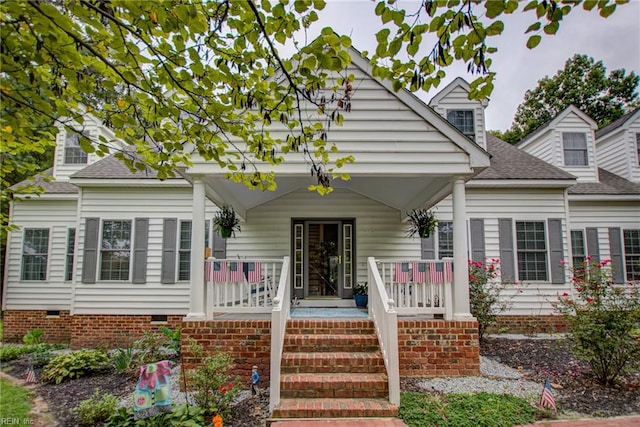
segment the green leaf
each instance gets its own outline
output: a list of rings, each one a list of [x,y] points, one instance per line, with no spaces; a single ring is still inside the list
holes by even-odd
[[[388,39],[390,32],[391,31],[387,28],[384,28],[376,33],[376,39],[378,42],[379,43],[386,43],[386,42]]]
[[[530,49],[536,48],[535,47],[539,44],[541,40],[541,36],[537,35],[532,35],[534,36],[530,36],[526,44],[526,46]]]
[[[495,0],[491,1],[487,1],[485,4],[486,12],[486,16],[491,19],[495,18],[501,14],[502,14],[505,8],[505,3],[501,0]]]
[[[559,23],[557,22],[553,22],[546,25],[545,24],[544,31],[545,33],[551,35],[556,34],[557,31],[559,27]]]
[[[537,22],[529,26],[525,32],[525,34],[534,31],[538,31],[541,27],[541,23],[539,22]]]
[[[604,7],[600,9],[600,16],[606,18],[608,17],[615,12],[616,8],[616,4],[611,4],[611,5]]]
[[[501,21],[494,21],[490,26],[486,28],[486,33],[489,37],[490,36],[498,35],[502,33],[504,29],[504,23]]]

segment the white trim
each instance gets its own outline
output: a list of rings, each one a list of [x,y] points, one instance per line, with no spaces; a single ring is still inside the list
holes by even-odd
[[[590,129],[594,132],[597,128],[597,124],[593,119],[573,105],[570,105],[557,115],[553,119],[531,133],[514,145],[518,148],[522,149],[528,145],[540,135],[547,131],[552,130],[556,127],[558,123],[571,113],[575,114],[589,125]]]
[[[3,311],[7,309],[7,295],[9,271],[11,241],[13,232],[9,231],[7,234],[4,257],[4,264],[2,294],[2,309]],[[9,207],[8,216],[9,224],[13,223],[12,219],[13,215],[13,201],[9,201]]]
[[[631,124],[633,122],[640,117],[640,108],[639,108],[625,120],[624,120],[623,124],[618,127],[598,136],[596,140],[597,145],[598,141],[613,135],[621,131],[627,131]]]
[[[572,201],[640,201],[640,194],[626,195],[608,195],[596,194],[590,195],[569,194],[569,200]]]
[[[467,187],[482,188],[492,188],[496,187],[513,188],[567,188],[577,184],[575,179],[548,180],[526,179],[473,179],[467,183]]]
[[[76,255],[74,258],[73,270],[74,272],[71,283],[70,296],[69,308],[71,316],[75,314],[75,307],[77,286],[78,260],[80,252],[79,237],[82,224],[82,209],[83,189],[79,187],[78,199],[76,213],[76,247],[75,245]],[[83,238],[86,234],[86,227],[83,231]],[[84,240],[83,242],[82,251],[84,251]],[[83,254],[83,263],[84,261],[84,252]]]
[[[91,178],[75,178],[71,177],[69,182],[76,186],[117,187],[129,187],[127,186],[139,187],[144,183],[145,186],[184,187],[190,187],[190,183],[182,178],[172,178],[164,180],[160,180],[156,178],[145,177],[135,178],[126,178],[122,179],[112,178],[105,179]]]
[[[430,100],[428,105],[431,107],[438,105],[443,99],[457,87],[461,88],[468,93],[470,93],[470,84],[463,78],[458,76],[451,82],[446,86]],[[484,98],[481,100],[476,100],[481,103],[482,107],[487,107],[488,103],[488,99]]]

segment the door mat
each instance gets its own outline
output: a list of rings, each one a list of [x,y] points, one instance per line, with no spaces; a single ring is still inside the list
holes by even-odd
[[[367,318],[369,313],[365,310],[361,310],[356,308],[322,308],[297,307],[291,309],[291,318]]]

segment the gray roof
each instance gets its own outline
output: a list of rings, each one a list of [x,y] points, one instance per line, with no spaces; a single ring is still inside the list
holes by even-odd
[[[595,134],[596,140],[611,132],[623,126],[626,121],[635,113],[640,110],[640,107],[632,111],[615,120],[605,127],[596,131]]]
[[[598,168],[599,182],[579,183],[569,188],[569,194],[578,195],[640,195],[640,185],[627,180],[602,168]]]
[[[487,149],[491,156],[491,166],[477,175],[473,180],[491,179],[520,180],[532,179],[539,180],[571,180],[576,178],[574,176],[554,166],[527,153],[508,143],[501,140],[493,135],[486,133]]]
[[[110,155],[100,160],[73,174],[71,178],[113,179],[157,179],[157,173],[155,170],[148,168],[148,170],[132,172],[123,162],[112,155]]]
[[[47,194],[78,194],[78,188],[74,185],[68,182],[54,181],[47,182],[42,176],[43,175],[53,176],[53,167],[41,172],[41,174],[31,178],[26,179],[10,187],[11,190],[16,190],[21,187],[31,185],[36,185],[42,187]]]

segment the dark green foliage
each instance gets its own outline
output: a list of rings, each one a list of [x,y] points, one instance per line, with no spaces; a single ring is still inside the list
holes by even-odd
[[[401,395],[400,417],[410,427],[428,427],[432,426],[449,427],[505,427],[533,423],[540,411],[532,406],[524,399],[508,395],[502,395],[483,392],[471,394],[455,394],[445,395],[408,392]]]
[[[0,362],[7,362],[16,359],[21,355],[28,352],[28,348],[26,346],[11,344],[5,344],[0,347]]]
[[[23,343],[27,345],[32,345],[39,344],[43,342],[43,338],[44,332],[40,329],[35,329],[28,331],[23,337]]]
[[[126,348],[119,348],[115,350],[115,353],[112,357],[112,361],[113,365],[118,372],[123,372],[128,370],[132,368],[134,360],[134,350],[131,346]]]
[[[136,421],[134,418],[134,412],[132,408],[118,408],[104,425],[106,427],[199,427],[206,425],[204,419],[204,410],[198,406],[181,404],[175,406],[171,413],[162,414],[152,417],[143,419]]]
[[[98,387],[95,391],[92,397],[81,402],[73,411],[78,417],[80,421],[83,425],[88,425],[93,426],[97,424],[108,420],[111,415],[115,412],[118,403],[118,399],[114,396],[110,394],[104,394]]]
[[[433,233],[438,223],[437,218],[436,220],[433,212],[425,209],[414,209],[406,213],[409,221],[409,227],[407,230],[407,237],[411,237],[417,234],[422,238],[427,238]]]
[[[57,356],[50,361],[43,369],[41,379],[45,382],[54,382],[58,384],[66,380],[77,378],[81,377],[98,368],[109,364],[109,358],[105,352],[97,350],[81,350]]]
[[[223,206],[221,210],[215,213],[213,220],[214,228],[219,233],[221,237],[225,238],[233,236],[235,237],[235,231],[241,231],[241,228],[239,224],[240,220],[236,215],[233,207],[229,206]]]
[[[160,329],[167,338],[167,341],[163,344],[168,348],[174,350],[179,357],[181,348],[181,327],[178,327],[173,331],[169,328],[163,325]]]

